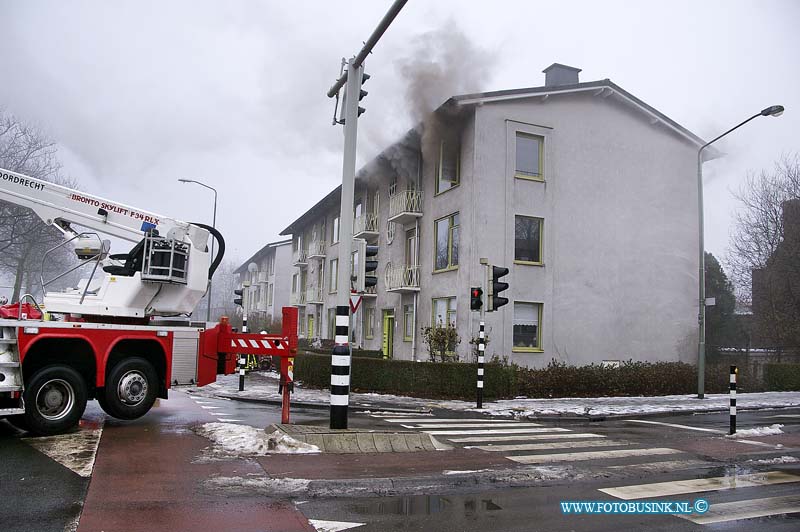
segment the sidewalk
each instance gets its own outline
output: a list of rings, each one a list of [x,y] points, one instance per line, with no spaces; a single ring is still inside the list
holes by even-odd
[[[694,395],[679,395],[648,397],[613,397],[540,399],[518,398],[509,400],[485,401],[482,409],[477,409],[474,402],[463,401],[426,399],[374,393],[350,393],[350,408],[358,411],[383,412],[430,412],[435,409],[461,413],[480,414],[524,419],[599,420],[619,417],[727,411],[729,407],[729,394],[707,394],[705,399],[700,400]],[[278,393],[278,377],[277,373],[253,372],[246,377],[245,391],[238,392],[238,375],[220,376],[216,382],[202,388],[193,388],[190,392],[202,395],[215,396],[237,400],[281,404],[281,398]],[[737,407],[740,411],[749,410],[800,407],[800,392],[737,393]],[[295,384],[292,400],[292,407],[329,409],[329,392],[325,390],[307,389],[299,382]]]

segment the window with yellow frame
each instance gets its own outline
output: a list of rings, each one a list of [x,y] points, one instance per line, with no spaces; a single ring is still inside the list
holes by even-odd
[[[514,259],[515,263],[520,264],[540,265],[543,263],[542,254],[542,242],[543,226],[544,220],[541,218],[517,215],[515,218],[515,252]]]
[[[458,186],[460,183],[460,145],[454,141],[447,141],[442,140],[440,144],[440,149],[439,158],[436,170],[436,188],[435,193],[439,194]]]
[[[407,342],[411,342],[413,338],[414,319],[413,312],[413,305],[404,305],[404,336],[403,340]]]
[[[540,303],[531,302],[515,301],[514,306],[512,351],[517,352],[542,352],[541,333],[542,311],[543,305]]]
[[[459,259],[459,213],[455,213],[439,219],[434,222],[434,243],[435,247],[434,260],[434,272],[445,271],[457,268]]]
[[[365,323],[365,335],[366,339],[374,339],[375,308],[374,307],[366,307],[365,310],[365,317],[364,315]]]
[[[544,181],[543,167],[544,141],[543,137],[520,132],[516,132],[516,137],[515,160],[516,160],[515,173],[515,178],[539,181]]]

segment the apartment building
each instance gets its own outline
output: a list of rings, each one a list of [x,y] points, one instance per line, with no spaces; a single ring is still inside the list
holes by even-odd
[[[245,282],[249,282],[245,299],[246,309],[250,318],[261,318],[266,321],[273,319],[281,320],[283,307],[290,306],[290,284],[292,273],[292,265],[291,240],[288,239],[267,244],[240,265],[234,272],[238,277],[238,286],[241,288]]]
[[[353,235],[379,246],[379,282],[356,315],[352,341],[368,349],[380,349],[396,359],[428,360],[428,350],[421,337],[423,327],[453,324],[462,340],[457,350],[461,360],[472,360],[470,339],[476,336],[480,314],[470,311],[470,287],[484,285],[485,271],[481,258],[510,269],[507,306],[485,316],[489,340],[487,355],[505,356],[523,366],[542,367],[554,359],[572,364],[633,360],[694,361],[697,339],[698,237],[696,155],[703,140],[607,79],[580,83],[579,69],[555,63],[545,70],[545,86],[456,96],[443,103],[432,118],[389,147],[356,174]],[[292,237],[293,260],[292,303],[300,308],[300,330],[309,338],[332,338],[335,301],[337,287],[340,188],[335,189],[280,233]]]

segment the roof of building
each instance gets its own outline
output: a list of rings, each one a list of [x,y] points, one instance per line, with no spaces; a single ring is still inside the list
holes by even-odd
[[[272,249],[280,246],[285,245],[291,244],[292,240],[287,238],[286,240],[276,241],[265,245],[252,256],[245,261],[238,267],[234,271],[234,273],[241,273],[247,270],[248,265],[253,262],[255,262],[263,257]]]
[[[552,95],[594,91],[595,96],[617,96],[650,117],[652,124],[661,123],[674,132],[699,148],[705,141],[664,114],[607,79],[580,83],[570,85],[544,86],[494,91],[453,96],[441,105],[436,111],[453,106],[471,106],[498,101],[548,96]],[[292,235],[297,229],[305,226],[309,220],[315,218],[319,209],[340,204],[341,184],[331,192],[304,213],[279,234],[283,236]],[[704,160],[709,160],[721,156],[720,152],[711,147],[705,151]],[[360,175],[387,151],[389,147],[361,168],[356,174]],[[581,71],[577,68],[555,63],[543,71],[544,72],[556,66]],[[418,126],[408,132],[400,142],[417,133]]]

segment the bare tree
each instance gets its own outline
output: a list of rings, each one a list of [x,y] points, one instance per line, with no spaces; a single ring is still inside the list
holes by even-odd
[[[39,275],[42,271],[42,259],[47,250],[61,242],[63,238],[60,232],[46,224],[27,208],[0,201],[0,272],[6,276],[14,278],[14,287],[11,301],[17,301],[22,291],[37,293]],[[37,178],[70,186],[75,185],[59,175],[61,166],[56,157],[57,145],[37,128],[20,121],[0,108],[0,167]],[[74,260],[65,249],[52,255],[44,268],[45,274],[67,269],[67,265]]]
[[[750,175],[736,195],[743,207],[736,213],[727,260],[740,300],[752,302],[755,321],[764,339],[779,345],[800,345],[800,155],[783,156],[770,172],[765,170],[756,175]]]
[[[239,287],[237,277],[234,271],[238,266],[237,260],[231,259],[224,259],[214,274],[212,287],[213,295],[213,306],[211,310],[211,320],[216,321],[222,316],[227,316],[232,318],[238,315],[237,308],[233,302],[234,296],[234,290]],[[206,311],[208,307],[208,299],[206,294],[197,305],[194,314],[195,317],[205,319]]]

